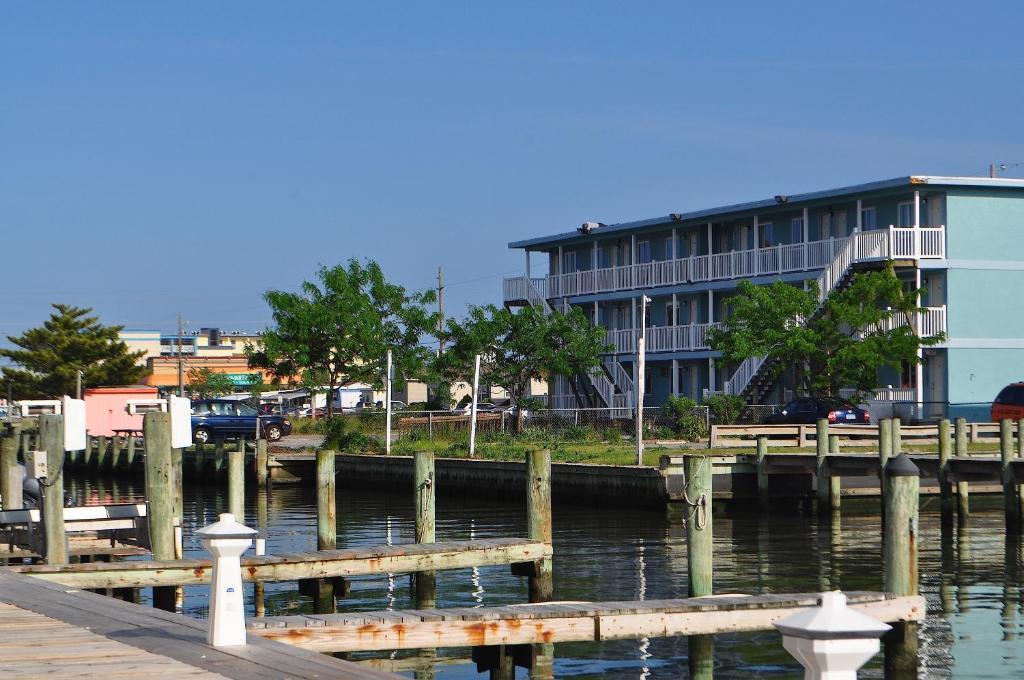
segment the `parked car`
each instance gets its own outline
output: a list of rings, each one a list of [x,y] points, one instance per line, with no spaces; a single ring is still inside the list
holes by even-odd
[[[1016,419],[1024,417],[1024,383],[1018,381],[1003,388],[996,397],[991,407],[991,422],[998,422],[1003,419]]]
[[[213,440],[256,435],[258,420],[261,437],[274,442],[291,433],[292,428],[290,422],[281,415],[261,415],[254,407],[242,402],[227,400],[208,399],[192,401],[192,422],[193,442],[204,444]]]
[[[784,405],[782,410],[766,417],[763,422],[767,424],[813,424],[819,419],[823,418],[828,419],[830,423],[843,424],[870,424],[870,416],[867,411],[841,399],[826,397],[802,397],[794,400]]]

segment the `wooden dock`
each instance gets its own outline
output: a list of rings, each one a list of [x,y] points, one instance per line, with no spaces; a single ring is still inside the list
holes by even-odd
[[[552,545],[543,542],[510,538],[385,546],[367,548],[319,551],[286,555],[244,556],[241,561],[244,580],[258,582],[293,581],[387,573],[406,573],[525,563],[552,558]],[[208,559],[187,559],[170,561],[99,562],[67,565],[21,565],[8,567],[13,571],[75,588],[125,588],[206,584],[211,580],[212,562]]]
[[[816,606],[818,594],[786,594],[782,595],[720,595],[698,598],[625,602],[567,602],[480,608],[437,609],[255,618],[247,622],[250,633],[308,650],[334,652],[531,644],[700,635],[773,629],[771,624],[804,608]],[[886,622],[921,621],[925,615],[925,598],[918,596],[899,597],[885,593],[847,592],[850,607]]]
[[[5,680],[19,678],[234,678],[249,680],[288,678],[336,678],[344,680],[394,680],[395,675],[251,635],[246,646],[215,648],[205,645],[206,622],[44,582],[0,569],[0,673]]]

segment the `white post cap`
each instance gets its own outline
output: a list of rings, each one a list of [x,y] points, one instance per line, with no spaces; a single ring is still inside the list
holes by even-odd
[[[803,610],[773,624],[784,636],[807,639],[827,640],[836,639],[868,639],[877,638],[891,629],[889,625],[847,607],[847,597],[839,590],[821,593],[818,607]]]
[[[237,522],[233,514],[229,513],[223,513],[219,515],[219,521],[197,530],[196,535],[201,539],[248,539],[258,534],[258,532]]]

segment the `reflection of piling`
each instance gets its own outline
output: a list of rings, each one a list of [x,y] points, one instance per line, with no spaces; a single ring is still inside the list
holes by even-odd
[[[884,591],[902,596],[918,595],[919,488],[920,484],[920,471],[906,455],[898,455],[889,461],[885,469],[886,503],[886,522],[884,528]],[[918,656],[917,623],[894,623],[892,630],[884,636],[886,678],[917,678]]]
[[[258,536],[256,540],[257,547],[256,554],[265,554],[268,522],[268,509],[269,501],[267,489],[258,489],[256,496],[256,508]],[[261,581],[255,581],[254,586],[254,616],[259,617],[265,616],[265,584]]]

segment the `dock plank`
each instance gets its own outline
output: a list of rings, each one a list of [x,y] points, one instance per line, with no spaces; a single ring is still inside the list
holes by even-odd
[[[772,623],[817,603],[818,593],[759,595],[728,595],[697,598],[632,602],[570,602],[506,606],[493,608],[416,610],[415,615],[396,620],[398,612],[364,612],[358,623],[345,615],[317,615],[318,625],[301,629],[276,627],[276,616],[250,620],[249,629],[255,635],[322,652],[372,651],[427,648],[525,644],[682,636],[772,629]],[[882,593],[852,592],[847,594],[850,607],[884,621],[923,620],[926,605],[921,597],[898,597]]]
[[[521,539],[499,539],[482,541],[460,541],[313,552],[293,555],[244,556],[241,561],[244,581],[274,582],[318,578],[346,577],[387,573],[408,573],[422,571],[435,571],[528,562],[552,557],[551,546],[545,543]],[[79,588],[103,588],[196,585],[210,582],[212,565],[209,559],[189,559],[166,562],[154,561],[112,562],[65,565],[13,565],[9,569],[47,581]]]

